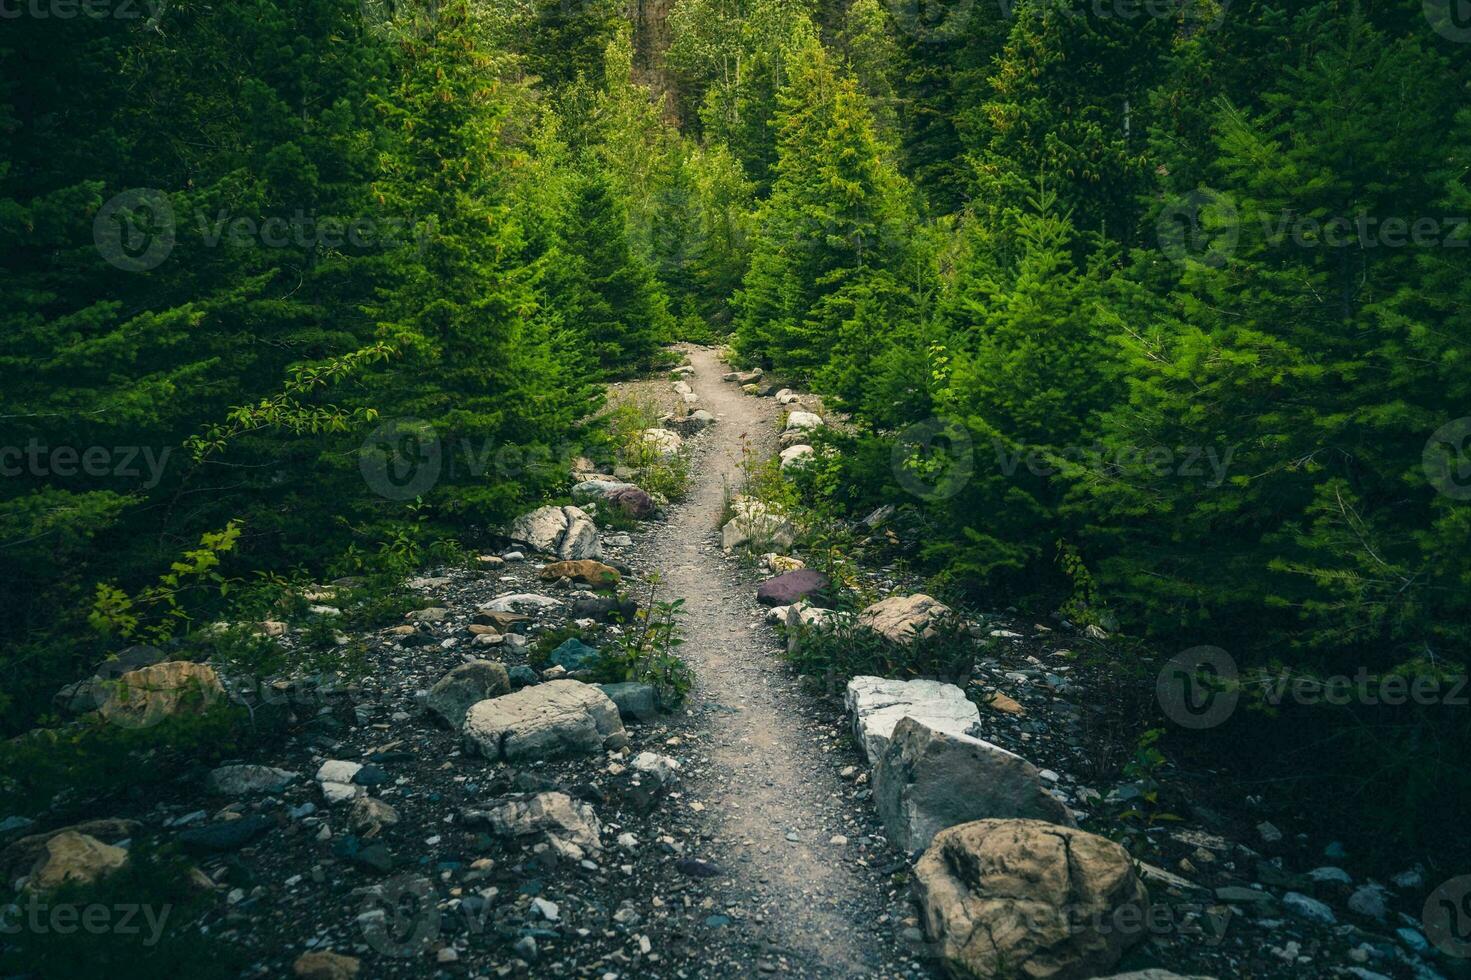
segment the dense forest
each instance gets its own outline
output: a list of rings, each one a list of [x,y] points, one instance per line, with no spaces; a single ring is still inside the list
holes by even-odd
[[[1119,662],[1205,646],[1223,649],[1242,677],[1395,678],[1450,695],[1465,672],[1471,612],[1471,32],[1455,0],[957,0],[935,4],[862,0],[273,0],[41,3],[2,21],[0,101],[0,730],[16,767],[38,765],[20,734],[55,723],[53,695],[109,651],[145,641],[240,653],[205,624],[255,615],[289,582],[407,576],[536,505],[559,501],[579,457],[608,458],[620,439],[604,409],[606,385],[671,367],[671,343],[728,344],[736,362],[820,394],[844,420],[815,436],[813,461],[792,476],[794,501],[837,524],[895,503],[919,547],[904,561],[953,604],[1053,616],[1121,638]],[[1245,688],[1253,709],[1198,743],[1266,771],[1396,847],[1446,845],[1471,806],[1471,714],[1436,695],[1398,705],[1265,703],[1266,684]],[[434,446],[439,477],[421,488],[395,478],[405,446]],[[56,790],[20,778],[17,800]]]

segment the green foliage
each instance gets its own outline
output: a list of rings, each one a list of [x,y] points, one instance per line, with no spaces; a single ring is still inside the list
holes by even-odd
[[[658,599],[658,580],[651,582],[648,603],[639,607],[633,623],[628,624],[618,643],[604,646],[593,672],[599,681],[611,683],[634,681],[652,684],[656,690],[661,704],[676,706],[682,703],[694,684],[694,672],[676,653],[682,642],[678,622],[685,600],[681,597],[668,602]]]

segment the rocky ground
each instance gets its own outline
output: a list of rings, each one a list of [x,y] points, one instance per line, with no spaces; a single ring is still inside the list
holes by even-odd
[[[608,716],[601,697],[569,708],[571,723],[530,737],[482,701],[527,697],[544,717],[564,667],[531,671],[528,660],[538,638],[575,624],[590,645],[614,644],[625,627],[609,622],[607,596],[564,578],[543,580],[549,557],[517,549],[482,557],[478,568],[437,569],[410,583],[424,604],[403,626],[371,636],[364,679],[348,686],[304,682],[276,692],[295,720],[272,750],[201,772],[103,814],[114,822],[77,828],[104,846],[154,833],[187,846],[219,895],[205,929],[247,951],[247,976],[480,977],[519,976],[672,977],[931,977],[942,973],[915,899],[916,857],[892,846],[875,807],[869,761],[858,746],[841,694],[799,682],[778,657],[786,642],[755,598],[766,572],[722,549],[720,518],[744,454],[777,452],[779,417],[796,408],[729,382],[713,350],[691,349],[690,404],[716,420],[686,442],[693,476],[687,499],[625,534],[601,534],[601,560],[619,569],[633,595],[685,599],[681,653],[697,678],[688,700],[674,711],[652,712],[637,689],[615,691],[621,712]],[[1431,883],[1413,866],[1385,882],[1368,881],[1335,849],[1284,834],[1246,809],[1224,814],[1207,806],[1143,830],[1120,815],[1132,785],[1117,778],[1118,698],[1105,664],[1083,656],[1098,639],[1000,613],[977,620],[977,665],[966,694],[979,705],[979,734],[1035,764],[1041,789],[1070,808],[1084,832],[1136,839],[1151,914],[1114,972],[1155,968],[1211,977],[1431,977],[1456,974],[1459,963],[1431,949],[1418,915]],[[0,868],[11,877],[65,868],[61,845],[16,836],[56,827],[12,824]],[[862,569],[873,592],[884,595],[918,590],[895,566]],[[577,516],[553,513],[555,548],[576,559]],[[102,850],[76,861],[121,859]]]

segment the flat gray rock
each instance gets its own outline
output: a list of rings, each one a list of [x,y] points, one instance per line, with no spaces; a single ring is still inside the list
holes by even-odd
[[[511,761],[597,753],[616,744],[626,744],[627,737],[616,705],[600,688],[573,680],[554,680],[474,704],[468,711],[462,730],[467,749],[492,760]]]
[[[978,738],[937,731],[913,718],[899,720],[873,773],[875,803],[890,840],[905,853],[925,848],[939,831],[961,823],[988,818],[1034,819],[1069,827],[1077,826],[1068,808],[1047,791],[1036,768],[1022,757]]]

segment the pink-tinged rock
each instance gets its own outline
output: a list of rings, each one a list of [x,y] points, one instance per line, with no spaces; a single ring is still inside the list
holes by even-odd
[[[766,606],[788,606],[827,589],[830,584],[826,576],[815,570],[803,568],[774,577],[763,582],[758,589],[757,598],[759,603]]]

